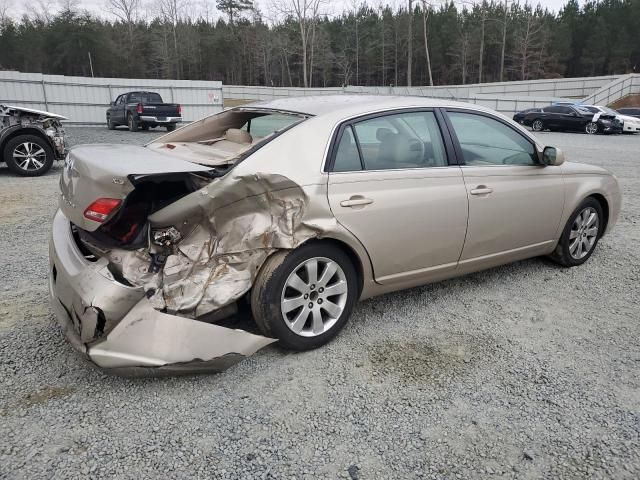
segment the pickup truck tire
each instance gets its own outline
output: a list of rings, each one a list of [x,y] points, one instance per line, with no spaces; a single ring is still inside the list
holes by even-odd
[[[144,131],[148,131],[149,129],[149,125],[143,124],[140,128]]]
[[[108,115],[107,118],[107,126],[109,130],[115,130],[116,126],[112,121],[110,115]]]
[[[170,124],[172,125],[167,125],[166,128],[168,132],[171,132],[175,130],[176,129],[176,125],[174,124]]]
[[[53,164],[54,158],[54,154],[53,150],[46,140],[36,135],[19,135],[10,139],[6,144],[3,153],[4,160],[10,170],[14,173],[21,176],[39,176],[49,171]]]
[[[129,130],[129,131],[134,132],[138,131],[139,127],[139,125],[137,119],[135,119],[133,115],[129,113],[127,117],[127,123]]]

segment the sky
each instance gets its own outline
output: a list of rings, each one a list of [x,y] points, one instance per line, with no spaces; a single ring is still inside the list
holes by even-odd
[[[107,0],[0,0],[0,5],[5,4],[9,5],[9,14],[13,17],[20,17],[24,14],[31,14],[34,10],[39,10],[38,3],[46,5],[49,11],[55,11],[60,9],[60,5],[69,1],[77,4],[79,9],[85,9],[96,15],[109,17],[110,15],[106,12],[105,7]],[[567,0],[520,0],[520,3],[528,3],[535,4],[539,3],[553,11],[557,11],[565,4]],[[338,14],[343,10],[347,9],[353,4],[353,0],[329,0],[331,5],[330,8],[334,13]],[[191,3],[199,5],[202,10],[204,10],[205,1],[208,5],[214,19],[221,15],[215,10],[215,0],[187,0]],[[257,0],[256,2],[263,11],[268,4],[268,0]],[[383,0],[384,3],[395,4],[399,4],[402,0]],[[142,5],[149,5],[153,4],[153,0],[142,0]],[[375,5],[381,2],[380,0],[368,0],[368,4]]]

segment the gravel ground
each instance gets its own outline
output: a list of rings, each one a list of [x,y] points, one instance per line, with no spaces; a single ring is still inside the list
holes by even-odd
[[[289,353],[271,345],[223,374],[153,379],[125,379],[104,375],[82,363],[58,330],[47,301],[47,230],[55,208],[59,165],[46,176],[34,179],[16,178],[0,167],[0,231],[2,275],[0,279],[0,477],[14,479],[133,478],[354,478],[367,479],[392,478],[640,478],[640,334],[639,319],[640,229],[640,137],[545,133],[545,142],[562,147],[570,159],[606,166],[619,177],[624,193],[624,206],[617,229],[603,239],[589,262],[578,268],[562,269],[542,259],[535,259],[428,286],[361,302],[340,337],[326,347],[307,353]],[[109,142],[143,143],[160,133],[116,131],[93,128],[68,128],[70,143]]]

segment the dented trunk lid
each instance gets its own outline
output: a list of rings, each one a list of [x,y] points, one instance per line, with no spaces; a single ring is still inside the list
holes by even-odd
[[[144,176],[211,172],[211,168],[183,160],[140,146],[99,144],[97,145],[82,145],[71,149],[67,157],[60,179],[61,195],[59,201],[59,206],[67,218],[79,228],[91,232],[97,230],[102,224],[84,216],[85,210],[95,201],[100,198],[109,198],[123,201],[135,188],[135,179]]]

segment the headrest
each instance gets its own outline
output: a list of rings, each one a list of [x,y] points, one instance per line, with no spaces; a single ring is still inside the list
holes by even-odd
[[[381,141],[381,142],[387,137],[392,134],[393,134],[392,130],[388,128],[381,127],[376,130],[376,136],[377,140]]]
[[[226,131],[225,136],[226,140],[236,143],[243,144],[248,144],[252,143],[252,136],[247,131],[239,129],[231,128]]]

